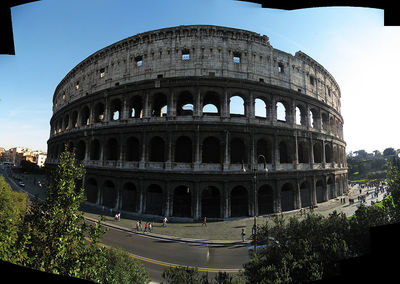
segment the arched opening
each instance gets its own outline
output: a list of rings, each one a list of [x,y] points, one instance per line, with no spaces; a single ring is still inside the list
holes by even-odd
[[[154,117],[166,117],[167,115],[167,97],[165,94],[161,93],[158,93],[153,96],[153,101],[151,111],[151,116]]]
[[[309,153],[307,144],[304,142],[299,142],[298,145],[298,162],[301,163],[309,163]]]
[[[145,210],[147,214],[160,215],[162,215],[162,199],[163,201],[162,195],[163,193],[162,189],[159,185],[153,184],[147,188],[146,195],[146,210]]]
[[[81,111],[80,114],[81,119],[80,120],[80,125],[83,126],[88,126],[90,123],[90,111],[88,106],[84,106]]]
[[[104,119],[105,108],[103,103],[97,103],[95,106],[95,113],[94,117],[95,123],[97,123],[103,121]]]
[[[266,119],[267,117],[267,105],[264,100],[257,98],[255,100],[255,117],[257,118]]]
[[[80,140],[77,145],[76,155],[76,159],[81,162],[82,161],[85,159],[86,149],[86,145],[84,141]]]
[[[313,148],[314,159],[314,163],[321,163],[322,161],[322,149],[321,142],[318,141],[314,143]]]
[[[259,155],[263,155],[265,157],[266,161],[266,163],[272,163],[272,148],[270,143],[266,140],[262,138],[257,141],[257,156],[255,157],[259,157]]]
[[[117,192],[114,183],[111,181],[108,180],[104,183],[103,188],[103,205],[110,208],[115,208],[116,206]]]
[[[336,196],[335,187],[332,177],[329,177],[327,182],[328,198],[329,199],[335,198]]]
[[[328,115],[324,112],[323,111],[321,115],[322,119],[322,129],[326,131],[328,131],[329,123]]]
[[[274,212],[273,201],[273,190],[271,186],[267,185],[264,185],[259,188],[258,193],[258,215],[262,215],[275,213]]]
[[[301,125],[301,111],[299,107],[297,106],[295,110],[295,121],[296,125]]]
[[[127,139],[126,146],[126,161],[139,161],[140,159],[140,145],[138,139],[135,137],[130,137]]]
[[[63,122],[64,120],[63,126],[65,130],[68,130],[69,128],[69,116],[68,114],[64,117]]]
[[[237,96],[232,96],[230,99],[230,115],[233,116],[244,116],[245,114],[245,110],[244,101],[242,97],[235,95]]]
[[[100,152],[101,150],[99,141],[96,139],[92,141],[90,145],[90,160],[99,160],[100,158]]]
[[[180,94],[177,102],[177,108],[176,112],[177,116],[183,116],[187,115],[192,116],[193,114],[194,107],[193,102],[193,97],[191,93],[187,92],[184,92]]]
[[[277,102],[276,105],[277,121],[284,122],[288,121],[287,120],[287,115],[286,110],[287,112],[285,105],[281,102]]]
[[[119,120],[120,120],[122,111],[122,104],[120,99],[113,99],[110,104],[110,116],[111,114],[110,120],[114,121]]]
[[[332,150],[329,144],[325,144],[325,159],[326,163],[331,163],[332,161]]]
[[[132,118],[142,118],[143,116],[143,106],[142,97],[138,95],[133,97],[129,100],[129,116]]]
[[[85,190],[86,200],[91,203],[97,203],[98,195],[98,187],[97,182],[95,179],[91,178],[87,180]]]
[[[127,211],[136,212],[137,210],[136,206],[137,202],[137,191],[136,187],[133,183],[129,182],[123,186],[122,193],[122,200],[121,209]]]
[[[161,137],[157,136],[155,137],[153,137],[150,142],[150,161],[153,162],[164,162],[165,160],[165,145],[164,141]]]
[[[201,198],[201,207],[202,217],[213,218],[220,218],[220,194],[219,190],[215,187],[213,186],[209,186],[202,191]]]
[[[282,186],[281,191],[281,210],[284,211],[289,211],[294,209],[294,192],[292,184],[288,183],[286,183]]]
[[[279,144],[279,152],[280,162],[281,164],[286,163],[292,163],[291,158],[288,147],[286,143],[287,142],[281,141]]]
[[[317,128],[317,124],[318,114],[317,110],[313,109],[310,109],[309,115],[310,117],[310,126],[311,128],[315,128],[315,129]]]
[[[173,198],[173,216],[180,217],[192,217],[191,208],[191,192],[189,187],[182,185],[175,188]]]
[[[72,128],[77,128],[78,126],[78,113],[77,111],[73,111],[72,116]]]
[[[175,147],[175,162],[190,163],[192,163],[192,143],[191,139],[186,136],[181,136],[176,140]]]
[[[233,138],[231,141],[231,150],[230,152],[231,164],[240,164],[243,162],[247,162],[246,148],[244,142],[239,138]]]
[[[234,188],[233,188],[230,195],[231,199],[231,217],[237,217],[248,216],[248,193],[246,189],[242,186],[238,186]]]
[[[106,144],[105,155],[106,160],[114,161],[119,160],[119,145],[116,139],[114,138],[110,138],[107,142]]]
[[[312,205],[311,202],[311,188],[308,182],[303,182],[300,186],[300,195],[302,207],[307,207]]]
[[[203,102],[203,107],[202,111],[203,115],[218,116],[220,115],[220,105],[219,98],[217,94],[213,92],[208,92],[205,96]]]
[[[330,117],[330,132],[333,136],[334,135],[336,134],[335,121],[333,117]]]
[[[316,184],[316,189],[317,203],[320,203],[325,201],[325,192],[323,182],[320,180],[318,180]]]
[[[215,137],[211,136],[206,138],[203,142],[202,147],[202,162],[205,163],[221,163],[221,158],[220,143],[218,139]]]

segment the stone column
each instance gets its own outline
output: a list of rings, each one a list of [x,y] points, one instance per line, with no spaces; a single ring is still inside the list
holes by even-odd
[[[229,170],[230,160],[230,144],[229,142],[230,134],[228,130],[226,130],[225,133],[225,143],[224,160],[223,169],[224,171]]]

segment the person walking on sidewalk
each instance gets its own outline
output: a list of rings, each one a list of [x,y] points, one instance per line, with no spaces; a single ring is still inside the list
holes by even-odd
[[[246,241],[245,240],[245,234],[246,236],[244,229],[242,229],[241,236],[242,242]]]
[[[207,227],[207,219],[205,216],[203,219],[202,227],[203,225]]]
[[[166,227],[167,225],[167,221],[168,221],[166,217],[164,217],[163,222],[163,227]]]

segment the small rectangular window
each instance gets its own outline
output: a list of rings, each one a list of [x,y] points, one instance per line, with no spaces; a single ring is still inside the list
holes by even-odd
[[[182,51],[182,60],[190,60],[190,51],[186,49]]]
[[[284,73],[284,67],[283,63],[278,63],[278,72],[280,73]]]
[[[162,74],[158,74],[157,77],[157,79],[159,79],[163,78],[163,75]]]
[[[104,78],[105,74],[105,68],[101,68],[100,71],[100,78]]]
[[[79,81],[77,81],[75,87],[77,91],[79,88]]]
[[[264,79],[263,78],[259,78],[259,82],[264,82]]]
[[[137,56],[136,58],[135,56],[135,61],[136,67],[138,67],[142,66],[143,62],[142,56]]]
[[[236,63],[240,63],[241,59],[241,54],[237,52],[234,52],[233,55],[233,62]]]
[[[314,77],[312,76],[310,76],[310,84],[314,86]]]

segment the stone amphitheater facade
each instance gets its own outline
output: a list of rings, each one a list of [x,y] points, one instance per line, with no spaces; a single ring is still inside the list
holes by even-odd
[[[221,219],[278,213],[318,204],[341,195],[347,191],[347,170],[340,100],[340,89],[334,78],[323,66],[301,51],[292,55],[272,47],[267,36],[244,30],[210,25],[194,25],[173,27],[141,33],[110,45],[89,56],[70,71],[58,85],[53,96],[53,115],[50,122],[51,130],[48,146],[48,166],[53,168],[66,143],[75,150],[77,159],[84,164],[87,172],[84,182],[88,202],[130,214],[176,217],[198,220],[203,217]]]

